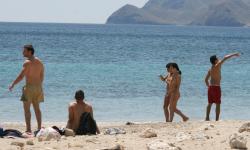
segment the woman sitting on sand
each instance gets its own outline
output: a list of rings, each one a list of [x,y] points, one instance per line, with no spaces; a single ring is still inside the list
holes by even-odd
[[[181,72],[179,69],[178,65],[175,63],[170,63],[166,65],[167,71],[167,75],[168,76],[164,77],[161,75],[160,74],[160,79],[165,82],[166,82],[167,86],[166,87],[166,94],[164,100],[164,107],[163,107],[166,120],[166,122],[171,122],[173,121],[174,113],[176,113],[182,117],[183,121],[187,121],[189,118],[182,113],[177,107],[177,103],[180,97],[179,86],[180,88],[181,80]]]

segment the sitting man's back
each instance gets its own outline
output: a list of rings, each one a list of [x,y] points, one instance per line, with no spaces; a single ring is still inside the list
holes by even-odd
[[[89,118],[90,116],[93,123],[94,122],[95,125],[92,124],[92,128],[91,126],[90,128],[96,129],[96,133],[99,133],[99,130],[94,120],[93,115],[93,110],[91,105],[86,103],[84,100],[84,92],[81,90],[80,90],[75,93],[75,102],[70,103],[69,108],[69,119],[67,124],[67,128],[74,130],[76,133],[76,134],[80,132],[78,131],[83,129],[80,127],[84,122],[81,121],[91,121],[88,119],[83,120],[83,115],[89,114]],[[84,133],[88,134],[88,131],[83,131],[85,132],[81,131],[81,133]]]

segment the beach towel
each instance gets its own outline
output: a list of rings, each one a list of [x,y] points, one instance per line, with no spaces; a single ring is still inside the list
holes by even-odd
[[[20,131],[13,129],[6,129],[8,130],[4,130],[3,133],[3,137],[14,138],[23,138],[22,133]]]
[[[93,118],[90,113],[84,113],[81,115],[80,122],[78,129],[76,131],[76,135],[96,135],[97,129],[96,121]]]

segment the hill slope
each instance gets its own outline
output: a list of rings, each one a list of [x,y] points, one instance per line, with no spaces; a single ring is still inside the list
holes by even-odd
[[[162,24],[185,25],[193,25],[216,26],[250,26],[250,0],[189,0],[149,0],[144,7],[140,8],[131,5],[127,5],[121,8],[115,12],[108,18],[107,23],[110,24]]]

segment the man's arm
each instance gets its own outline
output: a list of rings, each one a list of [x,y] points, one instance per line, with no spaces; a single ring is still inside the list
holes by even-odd
[[[73,129],[72,122],[73,124],[74,117],[73,112],[71,104],[68,109],[69,117],[67,124],[67,128],[72,129]]]
[[[229,54],[224,57],[219,63],[219,65],[223,64],[225,61],[233,57],[239,57],[240,55],[240,53],[232,53],[234,54]]]
[[[44,80],[44,67],[42,63],[42,69],[40,74],[41,82],[41,84]]]
[[[28,62],[25,62],[23,65],[23,67],[20,73],[16,79],[15,81],[14,79],[14,81],[9,88],[10,91],[12,91],[12,90],[16,84],[17,84],[21,81],[22,81],[26,74],[28,66],[27,68],[28,64]]]
[[[211,75],[210,72],[210,70],[209,70],[205,78],[205,82],[207,87],[209,87],[209,79]]]

